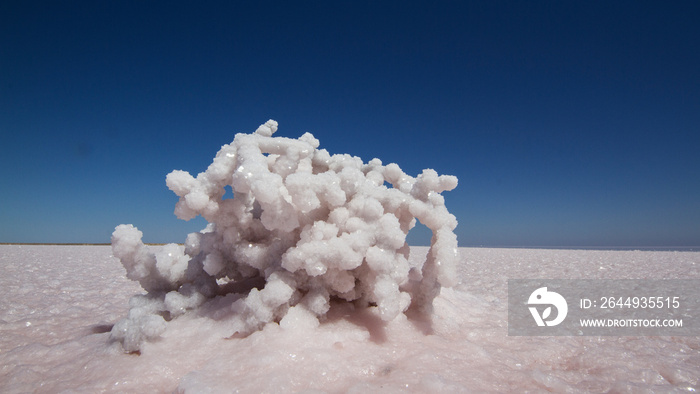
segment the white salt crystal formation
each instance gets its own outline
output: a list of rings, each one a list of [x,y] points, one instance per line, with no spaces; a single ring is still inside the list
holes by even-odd
[[[170,244],[155,253],[141,242],[142,233],[130,225],[118,225],[112,236],[113,253],[126,268],[128,278],[138,281],[149,294],[132,297],[128,316],[115,325],[110,334],[128,351],[138,351],[144,340],[156,338],[165,330],[166,322],[193,309],[221,323],[224,335],[248,334],[271,322],[277,322],[283,327],[315,327],[330,308],[331,300],[353,302],[356,306],[377,308],[378,315],[387,322],[410,308],[428,313],[441,287],[455,285],[457,258],[456,218],[446,210],[441,192],[457,187],[457,177],[440,175],[428,168],[415,178],[404,173],[397,164],[383,165],[378,158],[365,163],[359,158],[344,154],[330,155],[309,132],[296,140],[271,136],[278,129],[278,123],[270,119],[252,134],[237,134],[232,143],[222,147],[207,170],[195,177],[184,171],[174,171],[167,175],[166,185],[181,198],[174,209],[177,217],[186,220],[202,215],[210,224],[201,232],[189,234],[184,245]],[[409,268],[406,235],[417,219],[433,231],[432,243],[423,267]],[[233,198],[225,198],[227,185],[233,192]]]

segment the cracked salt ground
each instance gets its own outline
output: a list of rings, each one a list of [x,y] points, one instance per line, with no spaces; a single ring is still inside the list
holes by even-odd
[[[137,283],[126,279],[123,270],[111,255],[109,246],[22,246],[0,245],[0,288],[4,289],[0,301],[0,392],[32,392],[215,392],[492,392],[691,392],[698,388],[700,371],[700,337],[507,337],[507,278],[542,277],[581,278],[698,278],[699,252],[597,251],[460,248],[457,285],[445,290],[434,300],[434,313],[431,324],[409,315],[386,322],[367,309],[352,309],[349,304],[334,304],[326,320],[314,328],[293,325],[286,329],[273,322],[244,338],[220,339],[215,332],[222,329],[215,319],[194,314],[172,320],[160,339],[145,343],[140,355],[123,353],[118,343],[109,342],[109,327],[127,313],[129,296],[141,291]],[[412,248],[412,257],[421,262],[428,248]],[[601,264],[608,268],[600,273]]]

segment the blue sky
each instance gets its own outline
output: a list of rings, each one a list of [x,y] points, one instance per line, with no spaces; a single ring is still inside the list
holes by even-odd
[[[165,174],[176,168],[195,174],[205,169],[220,146],[231,141],[236,132],[250,132],[271,117],[280,123],[279,136],[296,137],[311,131],[330,153],[345,153],[397,163],[408,173],[416,176],[424,167],[460,177],[458,189],[445,193],[448,208],[459,218],[457,232],[461,246],[700,246],[700,23],[700,5],[695,1],[537,2],[466,1],[212,2],[77,1],[73,2],[2,2],[0,16],[0,242],[107,242],[116,224],[132,223],[144,231],[146,242],[183,242],[186,233],[203,228],[204,220],[180,221],[172,213],[177,197],[165,187]],[[428,243],[425,232],[417,229],[410,238],[412,244]]]

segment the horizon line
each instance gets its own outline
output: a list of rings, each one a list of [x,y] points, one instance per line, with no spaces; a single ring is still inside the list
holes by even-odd
[[[683,246],[679,245],[673,246],[629,246],[625,245],[611,246],[606,246],[596,245],[592,246],[578,245],[478,245],[458,246],[461,248],[479,248],[502,249],[539,249],[562,250],[613,250],[630,251],[634,250],[653,251],[700,251],[700,246]],[[55,246],[110,246],[112,243],[96,243],[64,242],[0,242],[0,245]],[[144,245],[157,246],[161,246],[173,243],[153,243],[145,242]],[[408,245],[412,247],[429,247],[429,245]],[[176,244],[183,245],[183,243],[177,243]]]

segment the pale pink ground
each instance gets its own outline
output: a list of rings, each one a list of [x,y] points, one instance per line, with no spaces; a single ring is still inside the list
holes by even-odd
[[[698,389],[700,372],[700,337],[508,337],[506,299],[508,278],[700,278],[700,252],[592,251],[461,248],[460,284],[452,289],[445,289],[435,303],[435,314],[432,323],[404,318],[385,324],[368,311],[356,311],[346,305],[334,305],[329,320],[312,330],[284,330],[274,323],[247,338],[219,339],[217,322],[194,314],[171,321],[161,340],[145,345],[141,355],[122,354],[118,344],[109,342],[108,328],[127,313],[129,296],[141,292],[137,283],[129,281],[108,246],[0,246],[0,392],[194,392],[521,392],[686,392]],[[425,248],[413,248],[419,259]]]

